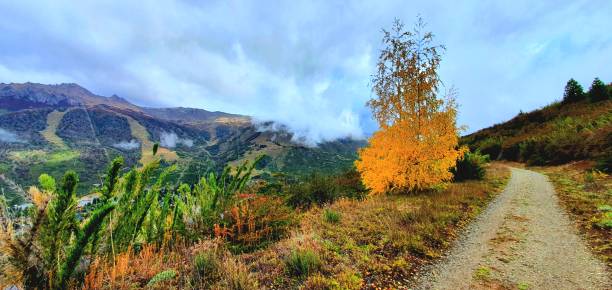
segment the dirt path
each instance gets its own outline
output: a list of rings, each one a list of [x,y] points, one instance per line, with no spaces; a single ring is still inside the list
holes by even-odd
[[[512,168],[512,176],[505,190],[467,230],[467,234],[460,239],[448,255],[435,265],[422,277],[419,289],[612,289],[610,275],[603,264],[592,255],[584,242],[577,234],[568,217],[560,207],[552,185],[544,175],[526,170]]]

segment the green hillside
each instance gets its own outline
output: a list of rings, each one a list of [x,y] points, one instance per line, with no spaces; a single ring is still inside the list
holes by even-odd
[[[550,165],[561,164],[576,160],[596,160],[601,170],[609,171],[612,147],[612,85],[604,86],[605,90],[599,90],[597,85],[604,85],[596,80],[588,92],[584,92],[577,82],[570,80],[566,88],[563,100],[546,106],[528,113],[520,113],[509,121],[489,127],[463,137],[461,142],[468,145],[473,150],[477,150],[490,155],[492,159],[526,162],[533,165]]]

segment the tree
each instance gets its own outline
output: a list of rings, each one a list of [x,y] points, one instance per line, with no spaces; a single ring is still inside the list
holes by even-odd
[[[452,92],[443,99],[438,98],[440,81],[437,71],[441,60],[440,51],[445,50],[443,46],[433,44],[433,33],[423,31],[425,24],[419,17],[413,31],[405,31],[403,25],[399,20],[395,21],[391,32],[384,30],[383,43],[385,47],[379,56],[376,74],[372,76],[373,90],[376,96],[367,103],[381,128],[369,139],[368,146],[360,151],[356,166],[362,177],[364,183],[374,194],[392,190],[419,190],[428,188],[452,178],[450,171],[465,149],[458,148],[458,130],[456,126],[456,107]]]
[[[595,78],[588,93],[589,94],[589,98],[591,102],[596,102],[606,100],[609,98],[608,93],[607,87],[606,86],[599,78]]]
[[[585,99],[586,96],[581,85],[578,82],[572,78],[567,83],[565,87],[563,102],[567,103],[576,102],[580,101]]]

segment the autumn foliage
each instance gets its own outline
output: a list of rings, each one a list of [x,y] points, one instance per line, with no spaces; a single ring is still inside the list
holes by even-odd
[[[380,130],[374,133],[370,139],[368,146],[360,151],[356,166],[360,172],[365,184],[374,193],[380,193],[392,190],[419,190],[428,188],[453,178],[449,170],[455,166],[457,159],[463,154],[463,149],[458,148],[458,130],[456,126],[456,107],[452,93],[447,94],[444,99],[438,98],[440,80],[437,73],[441,58],[439,53],[445,47],[433,45],[433,34],[423,33],[424,23],[420,18],[413,31],[404,31],[402,22],[396,21],[392,32],[384,31],[383,43],[387,46],[381,52],[377,66],[378,70],[373,77],[373,90],[377,96],[367,103],[380,126]]]

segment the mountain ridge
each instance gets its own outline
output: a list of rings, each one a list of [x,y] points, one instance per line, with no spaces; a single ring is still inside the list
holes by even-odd
[[[364,141],[347,139],[321,143],[316,147],[309,147],[296,141],[290,131],[282,129],[275,131],[253,124],[248,116],[183,107],[167,108],[151,108],[137,106],[118,96],[105,97],[97,95],[76,84],[47,85],[30,83],[18,84],[0,84],[0,174],[25,188],[36,183],[39,174],[47,172],[58,178],[66,169],[75,168],[81,177],[80,194],[85,194],[84,190],[94,184],[100,184],[104,168],[114,157],[121,156],[126,160],[126,166],[138,166],[150,159],[150,149],[153,143],[159,143],[161,156],[165,165],[178,164],[183,179],[196,179],[209,170],[218,170],[227,164],[236,165],[262,154],[268,155],[263,165],[257,170],[260,177],[265,178],[275,172],[299,176],[315,172],[330,173],[350,167],[356,156],[356,150],[364,145]],[[11,191],[6,182],[0,181],[0,189]]]

